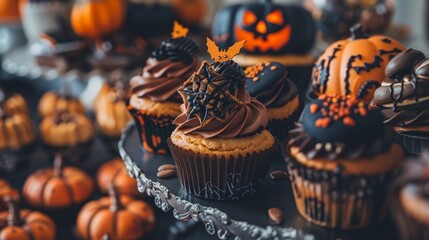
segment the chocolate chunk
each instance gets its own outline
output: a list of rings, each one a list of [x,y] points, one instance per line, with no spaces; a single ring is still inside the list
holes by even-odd
[[[421,60],[425,58],[425,55],[421,52],[410,48],[405,51],[402,52],[392,59],[387,65],[385,71],[386,76],[390,78],[392,78],[398,76],[403,76],[403,75],[411,72],[413,67],[416,62]]]
[[[160,171],[157,173],[157,177],[161,179],[165,179],[170,178],[176,175],[176,170],[174,169],[167,169],[169,170],[164,170]]]
[[[426,59],[421,61],[415,66],[415,70],[414,70],[417,77],[421,79],[429,79],[429,59]]]
[[[161,165],[158,169],[158,173],[160,171],[166,170],[170,170],[174,169],[175,171],[176,167],[176,166],[172,164],[163,164],[165,165]]]
[[[268,215],[270,219],[274,224],[279,225],[284,222],[284,215],[282,210],[278,208],[270,208],[268,211]]]
[[[287,178],[287,173],[284,171],[278,170],[280,171],[274,171],[270,173],[270,176],[271,180],[276,181],[278,181],[283,180]]]

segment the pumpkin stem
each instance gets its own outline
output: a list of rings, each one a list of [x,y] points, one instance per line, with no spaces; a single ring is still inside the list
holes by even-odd
[[[121,209],[122,207],[122,205],[120,201],[120,197],[118,192],[115,186],[111,183],[111,185],[110,183],[107,189],[109,194],[109,195],[111,199],[111,203],[110,210],[114,212],[115,212]]]
[[[363,29],[362,25],[359,23],[350,28],[351,36],[352,40],[363,39],[365,39],[369,37],[369,35],[364,32]]]
[[[7,219],[9,227],[10,226],[21,226],[22,224],[22,220],[20,216],[20,210],[18,206],[17,201],[13,199],[9,196],[5,196],[4,199],[5,203],[7,204],[8,210],[8,215]]]
[[[63,165],[63,161],[62,157],[60,153],[56,153],[53,166],[53,176],[56,177],[62,177],[63,171],[62,172]]]

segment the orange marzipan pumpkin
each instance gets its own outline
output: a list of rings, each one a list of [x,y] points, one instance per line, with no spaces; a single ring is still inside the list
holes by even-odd
[[[20,210],[16,202],[11,199],[6,198],[5,200],[8,205],[8,211],[0,212],[0,239],[11,240],[15,239],[24,240],[55,240],[56,228],[55,223],[47,216],[39,212],[26,209]]]
[[[77,0],[72,10],[71,17],[71,21],[74,31],[80,36],[94,39],[99,38],[120,28],[125,18],[125,5],[124,1],[118,0]]]
[[[76,229],[82,239],[89,240],[96,240],[100,239],[106,234],[113,240],[120,240],[125,239],[132,240],[136,240],[152,231],[155,225],[155,217],[153,209],[146,203],[142,201],[136,200],[129,196],[125,195],[119,195],[114,186],[109,186],[109,197],[105,197],[87,203],[81,210],[77,218]]]
[[[369,36],[364,33],[359,24],[351,29],[353,37],[338,41],[329,46],[316,62],[313,69],[312,78],[312,89],[316,96],[324,94],[335,95],[334,94],[355,96],[364,100],[367,104],[373,97],[374,91],[386,77],[384,72],[389,60],[406,49],[403,45],[390,37],[379,35],[373,36]]]

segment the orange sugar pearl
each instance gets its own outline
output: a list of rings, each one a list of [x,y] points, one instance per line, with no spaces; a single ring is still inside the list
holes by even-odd
[[[355,122],[351,117],[347,117],[343,119],[343,123],[347,126],[350,126],[351,127],[355,126]]]

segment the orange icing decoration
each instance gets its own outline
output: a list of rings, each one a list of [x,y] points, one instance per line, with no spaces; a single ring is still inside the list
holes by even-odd
[[[174,24],[173,28],[173,32],[171,34],[172,38],[174,39],[182,37],[186,37],[188,35],[189,29],[178,23],[178,21],[175,21]]]
[[[207,42],[208,52],[213,60],[219,62],[224,62],[232,59],[235,55],[239,54],[244,45],[246,41],[247,40],[243,40],[239,42],[234,43],[233,45],[226,50],[220,50],[216,43],[209,38],[207,38]]]

